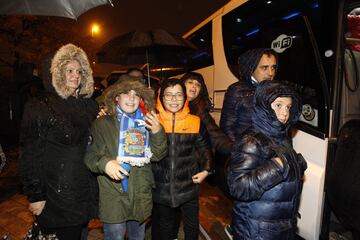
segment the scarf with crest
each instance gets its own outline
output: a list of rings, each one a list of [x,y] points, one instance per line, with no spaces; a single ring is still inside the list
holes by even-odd
[[[119,129],[119,140],[117,161],[120,163],[128,163],[133,166],[136,166],[140,167],[146,164],[150,163],[150,159],[152,155],[151,149],[149,143],[149,131],[145,127],[145,123],[144,116],[139,107],[134,114],[125,114],[117,105],[116,110],[118,115]]]

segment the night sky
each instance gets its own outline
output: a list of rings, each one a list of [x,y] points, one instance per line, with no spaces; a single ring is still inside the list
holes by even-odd
[[[180,35],[184,34],[222,6],[230,0],[113,0],[114,7],[108,6],[101,6],[91,10],[81,15],[75,24],[84,35],[90,32],[92,22],[100,25],[101,29],[101,33],[96,38],[101,44],[116,36],[134,30],[146,30],[156,28],[162,28],[170,32]]]

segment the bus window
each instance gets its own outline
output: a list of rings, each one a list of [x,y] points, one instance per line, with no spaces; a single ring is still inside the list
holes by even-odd
[[[187,57],[187,67],[191,70],[197,69],[213,65],[214,63],[213,58],[212,37],[212,33],[211,22],[210,22],[205,25],[196,31],[187,38],[187,40],[189,40],[197,46],[199,48],[195,51],[191,51],[191,55]]]
[[[318,66],[312,46],[311,37],[315,37],[309,35],[308,26],[311,26],[311,30],[317,35],[321,17],[321,8],[318,2],[312,1],[282,0],[272,1],[262,1],[257,0],[247,2],[223,16],[222,20],[223,38],[226,58],[230,68],[237,64],[237,59],[240,54],[249,49],[263,47],[272,48],[278,53],[279,57],[278,71],[276,79],[281,80],[292,86],[301,94],[303,102],[303,113],[301,117],[301,122],[299,127],[313,135],[323,138],[327,135],[327,113],[326,100],[322,83],[321,72],[322,66]],[[306,16],[310,23],[307,27],[303,17]]]

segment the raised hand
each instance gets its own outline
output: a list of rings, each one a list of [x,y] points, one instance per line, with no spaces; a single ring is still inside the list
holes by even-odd
[[[145,117],[146,127],[154,134],[161,130],[161,125],[158,118],[157,114],[153,111],[149,112],[145,115]]]

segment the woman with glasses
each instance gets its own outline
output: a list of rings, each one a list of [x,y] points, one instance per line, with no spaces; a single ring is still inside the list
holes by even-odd
[[[156,186],[153,190],[153,197],[154,203],[152,219],[152,239],[170,239],[173,235],[175,239],[178,231],[177,217],[179,212],[181,212],[184,227],[185,239],[198,239],[199,231],[199,222],[198,217],[199,207],[198,203],[199,191],[199,185],[208,175],[212,168],[210,164],[212,161],[211,147],[206,134],[200,123],[200,118],[191,114],[186,99],[186,89],[183,83],[177,79],[172,78],[164,81],[161,88],[157,106],[159,113],[159,119],[165,130],[167,136],[168,154],[163,160],[152,164]],[[196,149],[200,156],[198,159],[195,155]]]

